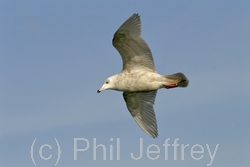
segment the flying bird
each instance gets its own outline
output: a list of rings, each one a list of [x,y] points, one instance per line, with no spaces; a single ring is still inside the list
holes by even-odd
[[[158,74],[155,68],[153,59],[151,51],[147,44],[141,36],[141,24],[140,17],[138,14],[134,14],[124,22],[115,33],[112,41],[113,45],[117,50],[120,54],[123,62],[123,67],[121,72],[106,79],[104,83],[101,88],[97,92],[99,93],[104,90],[110,89],[112,90],[123,91],[123,97],[126,103],[128,109],[131,114],[135,120],[142,130],[150,136],[154,138],[158,137],[158,131],[156,118],[153,106],[158,89],[163,88],[168,89],[178,87],[187,87],[189,82],[189,81],[185,75],[179,72],[171,75],[162,75]]]

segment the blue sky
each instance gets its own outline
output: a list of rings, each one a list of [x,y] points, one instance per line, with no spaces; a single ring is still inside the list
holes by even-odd
[[[0,67],[1,115],[0,120],[1,166],[10,167],[24,166],[29,167],[34,166],[30,154],[32,142],[37,138],[33,148],[33,155],[37,166],[54,166],[56,161],[58,152],[55,137],[60,145],[61,155],[57,167],[99,166],[178,166],[207,166],[211,160],[206,144],[210,146],[211,152],[219,145],[211,166],[216,167],[226,166],[231,167],[240,166],[245,167],[250,165],[249,101],[250,89],[249,65],[250,61],[250,4],[249,0],[241,1],[193,1],[104,1],[13,1],[0,1],[0,18],[1,22],[0,31]],[[166,89],[159,90],[156,99],[155,106],[159,135],[158,139],[153,139],[146,135],[137,125],[126,108],[121,92],[111,91],[105,91],[100,94],[96,93],[107,77],[120,72],[122,64],[119,54],[112,45],[113,34],[126,19],[134,13],[139,13],[142,21],[142,36],[150,47],[153,54],[157,71],[163,75],[182,72],[191,80],[188,88]],[[74,160],[74,141],[77,137],[82,139],[78,144],[79,148],[86,148],[89,141],[89,149],[78,153],[77,160]],[[102,147],[97,148],[97,160],[94,160],[94,141],[106,147],[107,160],[103,160]],[[143,138],[143,157],[138,160],[131,159],[130,152],[139,157],[140,139]],[[151,153],[151,157],[160,157],[155,160],[150,160],[145,153],[150,145],[150,151],[160,149],[160,153]],[[198,160],[192,159],[191,148],[194,144],[198,152],[203,148],[203,153],[195,153],[196,158],[203,157]],[[169,138],[168,160],[164,158],[166,154],[163,144]],[[174,159],[174,140],[178,138],[177,159]],[[120,160],[117,160],[117,142],[119,138],[120,144]],[[51,159],[43,160],[39,153],[40,149],[43,157],[47,158],[52,155]],[[181,144],[186,145],[185,151],[181,152]],[[110,155],[113,150],[114,158],[110,161]],[[185,158],[181,160],[182,152]]]

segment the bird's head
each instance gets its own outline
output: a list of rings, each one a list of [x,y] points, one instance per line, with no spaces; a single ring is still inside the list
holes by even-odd
[[[104,90],[113,89],[114,89],[114,85],[115,79],[116,76],[112,76],[108,78],[107,78],[101,88],[97,90],[97,93],[99,93]]]

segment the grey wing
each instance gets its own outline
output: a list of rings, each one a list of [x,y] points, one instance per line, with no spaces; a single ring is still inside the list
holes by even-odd
[[[113,46],[117,49],[121,56],[123,61],[123,70],[136,70],[140,69],[152,71],[155,71],[153,58],[152,55],[151,51],[146,42],[141,37],[141,25],[140,16],[137,14],[133,14],[130,18],[125,21],[119,28],[114,35],[113,40]]]
[[[140,126],[143,131],[154,138],[158,136],[157,123],[156,118],[153,107],[157,91],[151,91],[147,92],[124,92],[123,95],[125,101],[128,109],[138,125]]]

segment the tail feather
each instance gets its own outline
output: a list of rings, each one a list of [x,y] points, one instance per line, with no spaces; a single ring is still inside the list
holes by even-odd
[[[173,82],[175,82],[178,86],[179,87],[187,87],[189,83],[189,81],[187,77],[182,73],[178,72],[180,73],[177,73],[165,76],[165,77]]]

